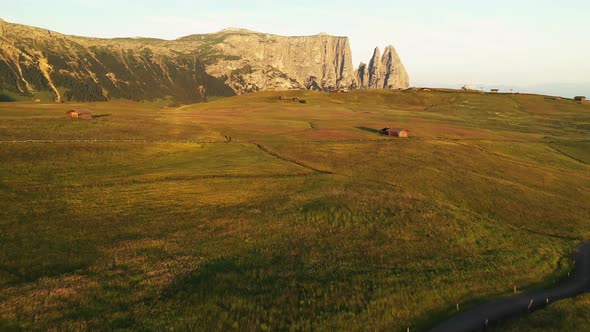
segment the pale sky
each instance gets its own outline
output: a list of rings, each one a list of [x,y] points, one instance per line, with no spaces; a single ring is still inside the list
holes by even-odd
[[[414,85],[459,86],[465,84],[522,87],[542,85],[581,86],[590,92],[590,0],[470,0],[434,0],[308,1],[251,0],[245,1],[216,0],[212,1],[178,0],[2,0],[0,17],[8,21],[46,28],[67,34],[101,37],[131,37],[140,36],[172,39],[191,34],[213,32],[228,27],[239,27],[264,32],[286,35],[310,35],[322,32],[350,37],[355,67],[361,61],[368,62],[375,46],[395,45],[407,69]]]

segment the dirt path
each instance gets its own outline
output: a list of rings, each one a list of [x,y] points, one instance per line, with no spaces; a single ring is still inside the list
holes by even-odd
[[[560,154],[577,162],[585,165],[589,165],[586,161],[579,159],[549,144],[547,144],[547,146],[555,151]]]
[[[576,264],[574,275],[569,279],[556,287],[551,289],[535,291],[489,302],[454,316],[430,330],[432,332],[447,332],[478,331],[495,322],[534,311],[556,301],[567,298],[574,297],[590,289],[590,240],[580,245],[574,250],[573,257]]]
[[[299,166],[313,171],[320,174],[336,174],[334,173],[329,171],[321,170],[305,164],[299,161],[285,157],[271,150],[265,146],[261,144],[255,143],[256,146],[262,151],[273,157],[277,158],[282,160]]]

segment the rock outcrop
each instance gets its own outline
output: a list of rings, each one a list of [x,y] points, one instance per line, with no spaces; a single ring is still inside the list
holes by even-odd
[[[361,62],[356,72],[356,77],[352,87],[363,89],[404,89],[409,87],[409,77],[404,67],[398,54],[393,46],[388,46],[381,57],[379,48],[376,48],[368,66]]]
[[[369,65],[361,65],[357,71],[353,69],[349,38],[325,35],[287,37],[239,29],[228,29],[212,34],[193,35],[169,41],[149,38],[127,38],[105,39],[70,36],[42,29],[0,21],[0,97],[23,96],[33,99],[49,95],[56,101],[100,101],[118,98],[137,100],[169,99],[173,102],[195,102],[206,101],[208,96],[225,96],[267,90],[311,89],[324,90],[355,88],[402,88],[408,81],[406,72],[393,48],[387,48],[382,58],[377,50]]]
[[[351,88],[356,89],[366,89],[368,88],[369,76],[369,70],[367,66],[367,64],[361,62],[357,70],[356,71],[356,75],[355,79]]]
[[[210,46],[215,52],[224,56],[207,66],[207,72],[216,77],[223,77],[228,85],[238,93],[244,93],[265,90],[308,89],[317,89],[326,90],[340,88],[347,88],[353,83],[354,75],[349,39],[345,37],[336,37],[323,34],[312,36],[290,37],[259,33],[241,29],[227,29],[213,35],[220,41]],[[191,42],[195,43],[194,47],[201,48],[205,45],[197,42],[209,40],[212,35],[201,35],[182,38],[175,43]]]

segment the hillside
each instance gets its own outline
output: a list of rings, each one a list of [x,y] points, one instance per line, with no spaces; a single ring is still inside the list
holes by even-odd
[[[103,101],[111,99],[139,100],[171,97],[178,100],[197,102],[205,100],[207,94],[214,96],[228,96],[236,94],[222,81],[205,73],[205,63],[210,57],[193,54],[181,54],[157,44],[163,41],[144,39],[103,40],[62,35],[58,33],[36,28],[13,24],[2,23],[2,29],[0,55],[0,86],[6,96],[26,96],[30,100],[38,98],[45,100],[66,101],[70,100],[85,101]]]
[[[507,332],[530,331],[541,332],[564,331],[581,331],[590,325],[590,295],[586,294],[574,299],[566,300],[553,304],[546,309],[532,314],[524,319],[514,321],[501,325],[500,329]]]
[[[409,84],[409,78],[394,48],[389,46],[383,56],[374,57],[369,66],[361,65],[360,77],[353,67],[348,37],[337,37],[321,34],[313,36],[287,37],[239,29],[227,29],[213,34],[193,35],[170,41],[146,38],[126,38],[104,39],[69,36],[48,30],[0,21],[0,99],[11,100],[99,101],[125,99],[136,101],[162,99],[185,103],[206,101],[207,97],[226,96],[268,90],[312,89],[323,90],[357,87],[387,89],[406,88]]]
[[[483,301],[533,288],[555,284],[571,270],[570,252],[575,245],[590,238],[590,105],[533,95],[485,94],[467,92],[358,90],[340,94],[309,91],[261,92],[176,108],[162,108],[157,104],[122,101],[107,103],[0,103],[0,253],[0,329],[55,330],[100,329],[174,330],[366,330],[423,331],[456,312],[457,303],[464,310]],[[410,139],[390,138],[377,134],[382,127],[404,127],[410,130]],[[95,119],[66,119],[66,109],[90,109]],[[567,302],[555,310],[569,310]],[[306,104],[292,101],[296,97],[306,100]]]

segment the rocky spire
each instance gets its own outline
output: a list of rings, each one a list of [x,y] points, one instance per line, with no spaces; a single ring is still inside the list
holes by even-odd
[[[358,88],[379,89],[388,89],[407,88],[409,85],[409,77],[394,47],[390,45],[386,47],[382,57],[379,48],[376,48],[368,66],[362,63],[359,67],[356,74],[356,82]]]
[[[402,66],[401,60],[395,49],[392,45],[388,45],[385,50],[382,59],[382,64],[384,76],[383,88],[388,89],[394,89],[400,87],[409,87],[409,77],[403,65]]]
[[[364,89],[368,88],[369,74],[367,64],[361,62],[358,67],[355,80],[356,85],[352,88]]]
[[[368,72],[369,72],[368,87],[372,89],[377,89],[382,88],[383,84],[383,74],[381,60],[380,51],[378,47],[376,47],[372,58],[369,63]]]

